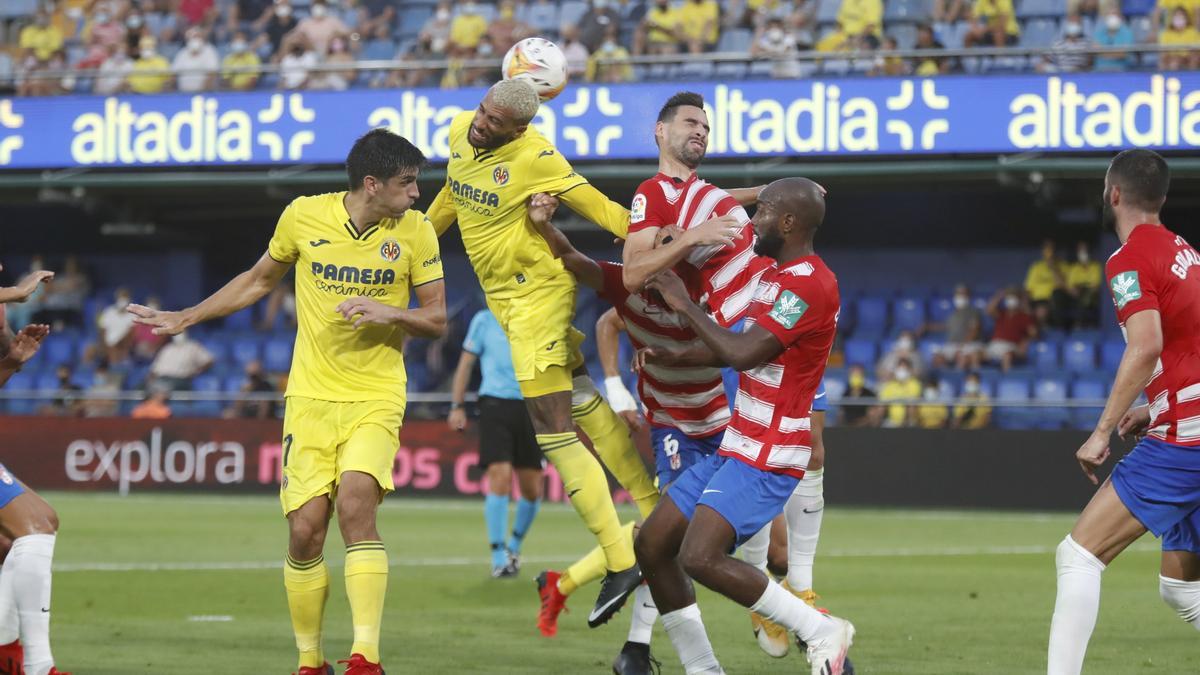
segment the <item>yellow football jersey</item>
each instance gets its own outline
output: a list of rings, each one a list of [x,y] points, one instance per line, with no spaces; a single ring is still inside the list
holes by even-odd
[[[369,325],[356,329],[335,310],[345,300],[363,296],[396,307],[409,308],[411,288],[443,278],[437,235],[428,219],[420,211],[410,210],[398,219],[384,219],[359,235],[343,203],[346,192],[296,198],[282,213],[267,251],[278,262],[295,263],[298,330],[286,395],[329,401],[389,400],[404,405],[406,378],[402,349],[404,332],[397,326]]]
[[[484,290],[490,297],[503,298],[523,295],[548,280],[567,273],[528,221],[526,205],[532,194],[543,192],[558,196],[568,207],[621,238],[628,234],[628,210],[609,200],[580,176],[546,138],[530,125],[522,136],[499,148],[480,151],[469,144],[466,136],[475,111],[464,111],[452,120],[449,131],[451,156],[447,168],[447,182],[429,208],[428,215],[439,235],[457,220],[468,255]]]

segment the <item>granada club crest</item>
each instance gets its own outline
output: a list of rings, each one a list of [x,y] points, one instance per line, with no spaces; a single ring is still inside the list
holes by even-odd
[[[401,247],[395,239],[387,239],[380,245],[380,255],[385,261],[394,262],[401,256]]]
[[[502,165],[495,168],[493,175],[494,182],[498,185],[501,186],[505,185],[509,180],[510,175],[506,166]]]

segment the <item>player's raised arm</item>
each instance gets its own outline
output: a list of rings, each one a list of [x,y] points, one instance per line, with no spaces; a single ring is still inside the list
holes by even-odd
[[[557,207],[558,200],[544,193],[539,193],[531,196],[528,208],[529,219],[539,233],[546,241],[553,255],[562,260],[564,267],[576,277],[580,283],[594,290],[603,290],[603,273],[595,261],[575,249],[566,236],[551,223],[552,217]]]
[[[610,406],[625,422],[634,431],[641,430],[643,423],[637,409],[636,400],[624,385],[619,367],[620,333],[626,331],[626,324],[614,308],[609,308],[596,322],[596,338],[599,357],[605,377],[604,381],[606,397]]]
[[[41,284],[51,282],[54,277],[54,273],[50,271],[40,270],[28,273],[14,287],[0,287],[0,303],[6,303],[10,302],[23,303],[34,293]]]
[[[650,279],[680,262],[697,246],[729,246],[741,238],[742,226],[733,216],[727,215],[711,219],[695,227],[684,231],[678,236],[656,247],[655,243],[660,227],[646,228],[630,235],[623,248],[623,278],[626,288],[631,292],[640,292]]]
[[[23,365],[33,357],[50,331],[49,326],[41,324],[31,324],[21,329],[13,338],[9,344],[7,350],[0,359],[0,386],[6,384],[11,375],[19,371]]]
[[[163,311],[137,304],[131,304],[126,308],[135,318],[135,322],[154,327],[153,333],[157,335],[174,335],[182,332],[190,326],[212,319],[226,316],[253,304],[267,295],[282,279],[293,264],[276,260],[269,252],[264,254],[252,268],[236,276],[223,287],[195,306],[178,311]]]

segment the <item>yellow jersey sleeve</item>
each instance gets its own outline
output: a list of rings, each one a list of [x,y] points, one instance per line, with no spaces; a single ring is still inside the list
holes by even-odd
[[[577,213],[620,238],[627,238],[629,227],[629,213],[626,208],[612,201],[589,183],[583,183],[559,195],[559,199]]]
[[[427,210],[426,215],[432,226],[433,232],[439,237],[445,233],[457,219],[457,213],[449,189],[444,185]]]
[[[526,183],[528,195],[541,192],[557,195],[575,187],[587,183],[586,178],[576,173],[570,163],[552,146],[547,143],[540,149],[536,146],[527,151],[531,157],[526,169]]]
[[[444,278],[437,235],[433,225],[428,217],[423,216],[418,223],[413,245],[413,254],[410,261],[410,285],[414,287]]]
[[[295,201],[286,207],[280,216],[273,235],[268,245],[268,253],[275,261],[283,263],[295,263],[299,256],[296,235],[296,228]]]

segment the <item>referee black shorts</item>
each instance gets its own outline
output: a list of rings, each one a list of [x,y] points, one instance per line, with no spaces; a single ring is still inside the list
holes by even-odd
[[[543,469],[543,459],[524,400],[505,399],[483,395],[479,399],[480,413],[479,423],[480,437],[480,465],[483,469],[495,462],[507,462],[518,468]]]

